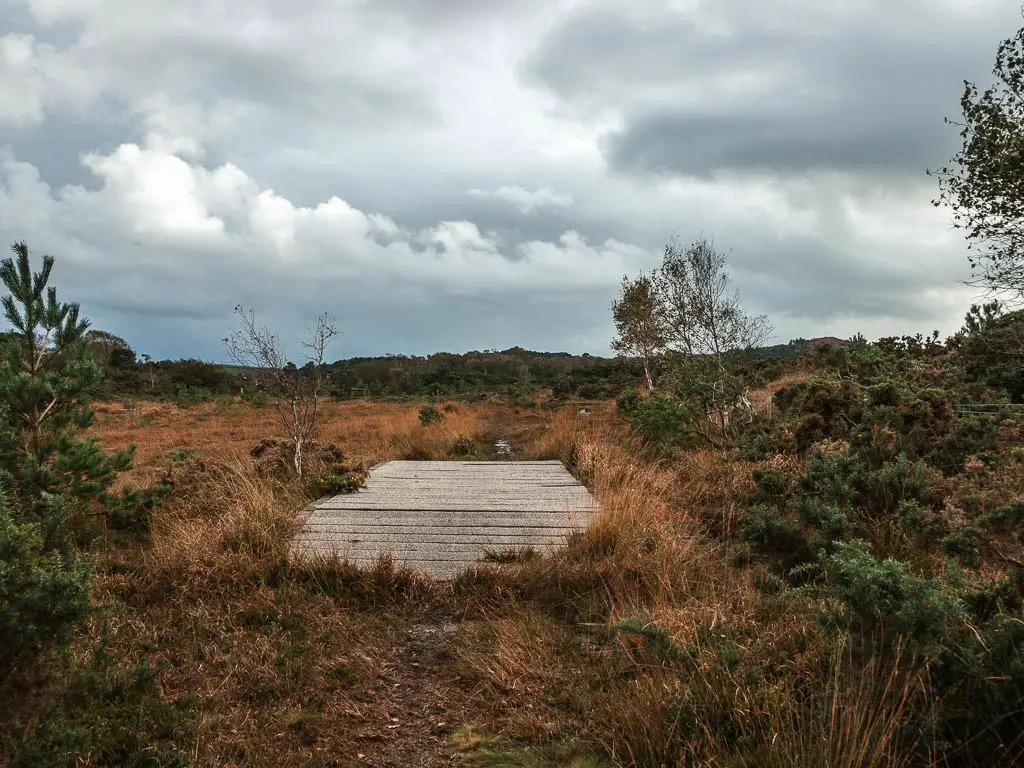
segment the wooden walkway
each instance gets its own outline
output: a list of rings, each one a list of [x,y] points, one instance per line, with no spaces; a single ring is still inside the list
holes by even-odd
[[[567,534],[583,529],[599,508],[592,495],[557,461],[458,462],[454,461],[390,461],[371,470],[364,490],[325,499],[311,505],[301,530],[292,546],[296,555],[323,554],[363,566],[372,565],[382,553],[391,552],[395,561],[446,580],[477,562],[485,553],[530,547],[545,554],[564,544]]]

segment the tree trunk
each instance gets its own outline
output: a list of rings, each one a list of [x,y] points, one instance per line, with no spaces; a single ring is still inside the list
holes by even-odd
[[[301,478],[303,469],[302,464],[303,440],[300,436],[295,439],[294,464],[297,476]]]
[[[648,357],[645,356],[643,360],[644,370],[648,392],[653,392],[654,387],[652,377],[650,371],[650,365]]]

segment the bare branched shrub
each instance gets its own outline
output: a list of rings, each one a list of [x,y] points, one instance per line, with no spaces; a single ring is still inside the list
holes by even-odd
[[[275,408],[294,450],[293,460],[296,475],[302,477],[304,449],[316,433],[318,413],[318,398],[323,386],[322,368],[327,347],[339,331],[330,317],[325,313],[317,317],[315,328],[307,328],[308,336],[299,342],[306,351],[307,364],[300,369],[288,361],[278,333],[263,325],[258,324],[253,310],[236,305],[235,312],[240,317],[241,327],[224,340],[229,357],[237,364],[259,370],[265,381],[265,387],[273,399]]]

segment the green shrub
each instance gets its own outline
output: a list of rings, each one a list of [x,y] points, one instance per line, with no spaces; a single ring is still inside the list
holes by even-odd
[[[510,403],[517,406],[532,407],[536,407],[536,400],[534,395],[536,388],[536,384],[528,380],[518,382],[509,389],[509,399]],[[584,397],[600,397],[601,395],[589,394],[583,394]]]
[[[443,422],[446,418],[444,412],[438,409],[433,405],[425,405],[419,409],[419,421],[421,425],[428,426],[437,423]]]
[[[965,318],[965,325],[961,331],[963,363],[966,375],[970,378],[1005,391],[1013,402],[1024,402],[1024,345],[1020,342],[1024,335],[1024,311],[1007,312],[998,300],[982,306],[974,305]]]
[[[135,489],[132,485],[125,486],[118,494],[106,494],[103,499],[109,526],[111,531],[137,538],[148,537],[153,511],[163,498],[171,492],[171,485],[157,484],[147,489]]]
[[[811,453],[806,462],[804,474],[798,478],[797,482],[800,493],[821,502],[830,502],[844,507],[852,504],[856,498],[855,480],[862,467],[855,457],[845,452],[830,452],[819,450]]]
[[[868,388],[865,408],[860,421],[851,431],[851,443],[856,451],[874,466],[888,460],[902,453],[915,461],[935,451],[946,439],[954,423],[954,412],[951,393],[935,387],[914,390],[889,378],[885,378]]]
[[[940,551],[947,556],[955,557],[966,565],[977,568],[980,564],[981,548],[979,538],[980,531],[976,528],[971,526],[966,526],[955,531],[940,542]]]
[[[774,395],[774,403],[786,418],[795,422],[794,435],[797,450],[804,451],[816,443],[826,439],[841,439],[848,436],[851,426],[860,421],[864,405],[860,387],[853,381],[817,377],[781,389]]]
[[[757,487],[760,498],[776,502],[784,500],[790,492],[790,483],[787,477],[777,470],[765,469],[755,469],[751,475]]]
[[[271,400],[268,394],[263,390],[253,388],[245,391],[242,397],[244,402],[255,408],[264,408],[270,405]],[[332,396],[332,399],[341,399],[337,398]]]
[[[163,699],[155,682],[158,671],[144,661],[128,668],[114,668],[109,661],[102,645],[87,665],[74,671],[65,689],[60,692],[51,708],[33,728],[18,736],[12,745],[11,768],[31,768],[46,766],[75,768],[87,754],[91,765],[123,766],[127,768],[169,768],[188,766],[190,762],[179,746],[189,741],[192,704],[187,700],[172,702]]]
[[[972,456],[995,450],[999,428],[1002,422],[1000,416],[984,416],[972,415],[958,419],[941,439],[937,440],[926,456],[928,463],[949,476],[961,472],[967,459]]]
[[[1007,531],[1012,529],[1024,522],[1024,501],[1017,501],[996,508],[979,516],[977,520],[978,524],[984,528],[996,531]]]
[[[184,462],[193,459],[196,455],[196,448],[192,446],[186,446],[174,449],[170,452],[169,457],[172,462]]]
[[[648,445],[660,451],[664,451],[674,448],[689,448],[699,443],[699,437],[692,427],[693,417],[690,411],[675,399],[665,395],[656,394],[645,398],[631,419],[632,428]]]
[[[240,405],[236,400],[234,395],[230,394],[217,394],[212,397],[218,411],[222,412],[229,411],[238,407]]]
[[[854,510],[831,502],[814,502],[808,499],[801,499],[797,506],[797,516],[802,523],[810,527],[813,533],[809,538],[814,551],[824,550],[831,551],[836,543],[864,532],[859,516]]]
[[[642,407],[645,397],[637,388],[630,388],[619,395],[616,401],[618,411],[625,419],[632,419],[638,414]]]
[[[924,734],[927,741],[934,744],[939,753],[948,756],[948,765],[977,766],[1018,766],[1024,742],[1024,623],[1020,616],[998,613],[975,631],[966,631],[940,655],[930,667],[930,680],[937,695],[937,705],[930,719],[934,732]]]
[[[0,671],[27,652],[53,646],[60,647],[71,641],[74,626],[90,612],[91,564],[72,552],[47,547],[42,526],[35,520],[13,513],[6,499],[0,496]],[[53,505],[52,517],[63,518],[61,497],[49,496],[46,503]]]
[[[175,388],[172,401],[176,406],[182,409],[186,409],[213,400],[213,395],[211,391],[203,387],[196,387],[178,384]]]
[[[860,504],[874,514],[890,514],[895,512],[902,501],[922,501],[936,480],[936,473],[923,462],[912,462],[903,454],[874,471],[867,472],[857,478]]]
[[[330,473],[311,480],[311,487],[314,492],[322,496],[356,492],[365,486],[364,480],[359,475]]]
[[[751,545],[752,549],[771,563],[773,567],[783,573],[787,573],[794,567],[813,559],[813,551],[805,533],[795,521],[776,510],[765,506],[756,506],[748,512],[742,524],[739,538]]]
[[[857,540],[838,544],[832,553],[820,553],[817,565],[824,580],[819,591],[833,602],[822,614],[826,624],[849,631],[861,640],[862,648],[888,648],[897,636],[904,637],[914,650],[929,654],[941,646],[941,641],[967,617],[962,600],[944,589],[938,579],[926,578],[913,574],[907,564],[890,558],[880,559],[873,555],[867,541]]]

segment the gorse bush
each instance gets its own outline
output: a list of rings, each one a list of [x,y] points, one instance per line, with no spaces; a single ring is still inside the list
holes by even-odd
[[[826,625],[846,630],[859,640],[864,651],[889,649],[896,638],[906,638],[919,653],[932,653],[941,648],[941,641],[958,627],[967,614],[962,601],[944,587],[938,579],[922,577],[913,573],[907,564],[890,558],[877,558],[866,541],[855,540],[840,543],[830,552],[821,551],[815,566],[804,566],[804,570],[819,569],[824,583],[812,591],[825,597],[827,606],[822,615]]]
[[[872,344],[861,338],[817,355],[814,374],[775,392],[778,417],[738,443],[745,454],[761,460],[788,453],[775,467],[756,469],[737,536],[762,569],[756,581],[766,595],[782,595],[802,603],[837,640],[851,639],[859,665],[879,657],[927,676],[929,693],[902,716],[901,733],[920,748],[922,765],[941,754],[943,766],[1017,765],[1024,750],[1024,613],[1020,602],[1024,589],[1024,484],[1018,456],[1021,433],[1016,412],[1005,403],[1016,395],[1012,385],[1024,338],[1011,335],[1014,320],[999,325],[995,309],[974,307],[962,332],[942,345],[936,335],[885,339]]]
[[[311,480],[311,488],[314,493],[320,496],[335,495],[345,493],[353,493],[366,486],[364,480],[357,475],[347,474],[328,473]]]

